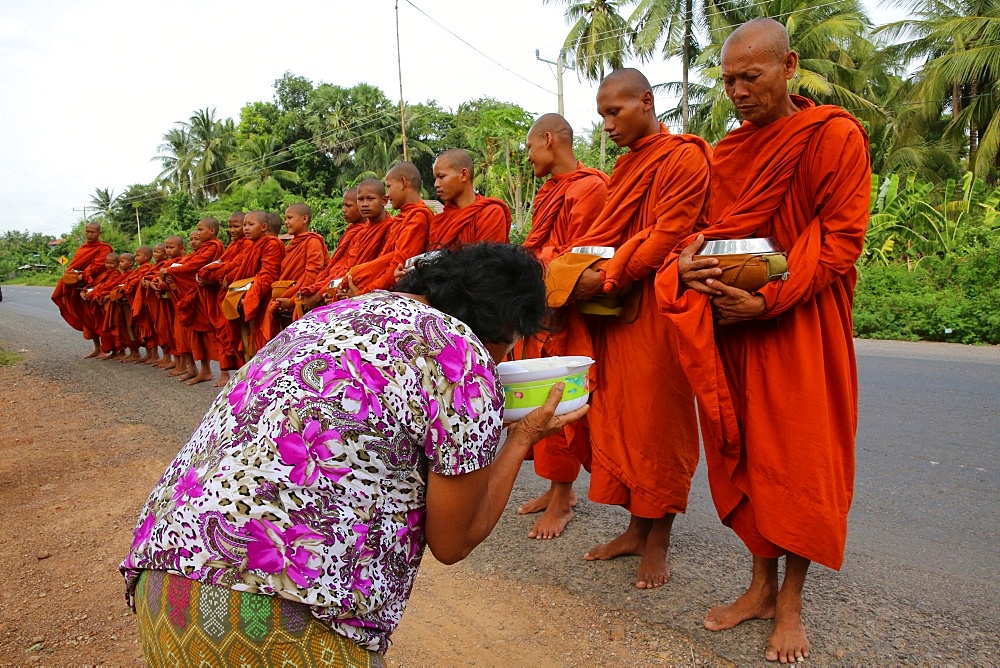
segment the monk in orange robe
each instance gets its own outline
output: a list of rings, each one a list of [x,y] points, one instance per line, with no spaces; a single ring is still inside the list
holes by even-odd
[[[295,304],[295,297],[300,288],[314,283],[324,268],[329,258],[326,243],[321,235],[309,229],[312,213],[311,209],[306,203],[296,203],[287,208],[285,212],[285,228],[292,236],[281,264],[281,270],[277,281],[291,281],[291,286],[273,290],[271,302],[267,306],[263,319],[263,330],[268,341],[273,338],[285,327],[291,323]]]
[[[160,338],[156,328],[160,300],[159,293],[155,288],[153,284],[157,277],[159,269],[163,267],[167,261],[165,243],[160,243],[153,247],[152,260],[152,269],[139,280],[139,286],[137,290],[137,302],[133,304],[133,317],[139,320],[140,335],[147,344],[147,353],[141,364],[159,367],[160,363],[165,359],[169,359],[169,355],[162,347]],[[159,351],[163,352],[162,358]]]
[[[476,193],[473,187],[474,167],[471,156],[463,149],[450,149],[439,155],[433,166],[434,184],[438,197],[444,204],[444,210],[433,218],[428,241],[428,249],[440,247],[453,248],[461,244],[470,244],[483,241],[491,241],[499,243],[508,243],[512,217],[509,209],[503,201],[495,198],[488,198]]]
[[[386,246],[392,227],[392,219],[385,210],[389,200],[384,183],[378,179],[370,178],[359,183],[357,201],[359,210],[365,221],[363,230],[359,233],[356,239],[357,252],[344,260],[347,270],[335,294],[331,296],[325,289],[319,303],[330,303],[339,299],[359,294],[358,288],[345,278],[354,267],[368,262],[378,257]]]
[[[434,214],[421,198],[421,177],[415,165],[410,162],[399,162],[388,171],[385,182],[392,207],[400,212],[389,223],[391,227],[380,255],[366,263],[355,265],[350,271],[345,282],[347,291],[356,286],[358,294],[391,288],[397,281],[396,272],[402,269],[406,260],[424,252],[427,245],[428,233]]]
[[[175,377],[186,372],[187,366],[184,354],[189,351],[186,338],[178,335],[176,323],[177,314],[175,305],[174,286],[163,278],[164,269],[181,265],[188,248],[187,241],[179,235],[171,235],[165,241],[166,259],[158,269],[152,283],[155,294],[159,299],[156,311],[157,315],[155,327],[160,345],[167,354],[157,368],[168,370],[168,376]]]
[[[240,302],[242,313],[240,317],[229,321],[233,340],[239,342],[241,359],[248,361],[267,341],[262,328],[263,313],[270,300],[271,284],[277,279],[285,252],[285,246],[277,237],[268,234],[268,224],[266,214],[261,211],[251,211],[246,214],[243,227],[245,236],[253,243],[243,255],[241,264],[228,273],[222,287],[228,287],[235,281],[253,279],[251,284],[243,293]]]
[[[115,353],[111,359],[116,359],[123,362],[138,358],[138,344],[130,324],[130,309],[126,294],[126,287],[134,272],[135,258],[134,254],[126,252],[120,255],[118,265],[120,275],[118,280],[110,290],[105,305],[105,318],[104,329],[110,332],[115,343]]]
[[[708,160],[712,149],[701,139],[688,135],[673,135],[656,119],[651,88],[644,75],[633,69],[618,69],[603,80],[597,93],[598,112],[612,141],[630,150],[615,163],[604,210],[577,245],[614,247],[614,257],[598,268],[586,267],[568,293],[549,292],[550,307],[603,295],[621,299],[620,315],[593,317],[591,329],[600,386],[593,396],[589,417],[593,461],[589,496],[593,501],[624,506],[632,515],[627,530],[609,543],[596,546],[583,556],[589,560],[603,560],[630,554],[642,555],[635,582],[639,589],[660,587],[670,579],[668,555],[671,528],[676,514],[686,510],[691,481],[700,455],[693,393],[680,365],[674,327],[659,314],[654,291],[654,276],[674,246],[704,220],[709,177]],[[559,276],[559,263],[576,261],[580,256],[570,253],[551,262],[549,276]]]
[[[783,25],[771,19],[755,19],[735,30],[722,46],[722,73],[727,93],[745,121],[718,143],[712,165],[711,225],[704,234],[682,241],[656,279],[662,311],[676,324],[683,363],[697,395],[712,495],[721,520],[738,534],[754,557],[750,589],[732,604],[711,608],[703,624],[711,631],[725,630],[751,618],[775,619],[764,658],[793,663],[809,656],[809,643],[801,618],[802,588],[812,560],[835,570],[842,566],[846,535],[846,520],[853,494],[855,436],[858,413],[858,390],[852,330],[855,263],[863,248],[870,202],[870,165],[866,133],[855,118],[837,106],[816,106],[809,100],[788,94],[787,82],[796,72],[797,60]],[[720,283],[718,261],[693,255],[706,239],[737,239],[773,236],[787,253],[787,280],[776,280],[751,293]],[[778,559],[786,556],[784,575],[779,588]]]
[[[600,214],[607,196],[608,177],[601,171],[584,167],[573,154],[573,130],[564,118],[557,114],[545,114],[535,121],[528,133],[525,146],[536,177],[550,177],[537,192],[532,210],[531,231],[523,246],[532,250],[546,264],[559,255],[571,249]],[[545,511],[529,530],[528,538],[549,539],[560,536],[573,515],[577,500],[573,487],[582,463],[590,466],[589,428],[585,417],[558,433],[544,439],[533,447],[533,457],[536,474],[550,481],[549,490],[542,496],[532,500],[517,509],[520,514]],[[549,324],[550,331],[526,339],[518,356],[531,358],[570,355],[594,356],[591,338],[582,314],[571,306],[560,310]],[[592,366],[590,386],[592,392],[597,390],[596,371]]]
[[[104,271],[99,274],[93,274],[88,288],[84,289],[82,296],[86,306],[86,312],[84,336],[97,341],[102,352],[96,358],[103,360],[109,359],[117,353],[117,339],[116,334],[110,327],[107,315],[107,305],[111,291],[119,282],[121,274],[119,267],[120,254],[113,252],[106,256]]]
[[[241,365],[239,354],[239,342],[232,339],[232,332],[229,322],[222,313],[221,304],[226,292],[221,286],[227,273],[242,262],[242,254],[253,244],[244,236],[243,227],[245,213],[241,211],[232,213],[228,221],[228,230],[230,242],[220,257],[204,266],[198,273],[196,279],[200,297],[203,301],[209,319],[213,326],[216,360],[220,368],[220,377],[214,386],[222,388],[229,380],[231,371],[238,369]]]
[[[63,318],[70,326],[79,331],[84,331],[85,308],[80,292],[86,285],[84,276],[103,269],[107,254],[113,252],[113,248],[108,244],[100,240],[101,226],[96,222],[88,222],[85,227],[86,242],[78,247],[67,267],[67,272],[77,278],[77,283],[68,284],[64,279],[60,279],[51,296],[52,301],[56,304]],[[95,357],[101,353],[99,341],[94,339],[94,351],[86,357]]]
[[[368,229],[357,205],[357,187],[344,191],[341,209],[342,215],[347,225],[338,241],[336,249],[323,269],[312,284],[302,287],[297,294],[301,302],[302,311],[306,312],[323,303],[331,282],[344,277],[349,269],[356,264],[364,234]]]
[[[162,269],[160,275],[163,280],[173,284],[173,291],[175,311],[175,338],[185,337],[187,341],[186,363],[187,369],[185,373],[178,376],[179,380],[189,385],[212,380],[211,359],[218,359],[217,348],[218,344],[205,302],[198,291],[197,276],[202,268],[222,255],[225,246],[218,240],[219,224],[215,217],[202,218],[191,236],[191,253],[183,259],[179,266],[173,266]],[[196,365],[201,362],[200,370]]]
[[[145,336],[140,321],[135,316],[136,301],[140,299],[141,289],[141,281],[148,276],[153,267],[150,261],[153,253],[152,247],[144,245],[137,248],[135,254],[135,269],[124,279],[124,292],[127,325],[135,342],[135,346],[131,354],[122,361],[134,363],[139,363],[145,360],[145,355],[139,355],[139,349],[146,346],[146,356],[149,352],[148,340]]]

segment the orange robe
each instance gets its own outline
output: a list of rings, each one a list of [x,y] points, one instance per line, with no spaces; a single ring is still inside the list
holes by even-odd
[[[659,314],[654,291],[654,276],[673,247],[704,219],[709,177],[708,160],[712,149],[701,139],[688,135],[672,135],[661,125],[661,132],[638,140],[627,153],[618,158],[611,177],[607,202],[599,217],[577,245],[615,247],[615,254],[602,268],[605,295],[627,290],[638,300],[638,310],[632,322],[609,316],[589,317],[600,386],[593,396],[589,419],[593,457],[590,498],[597,502],[622,505],[637,517],[656,518],[686,510],[691,481],[699,457],[698,434],[692,390],[679,363],[674,330],[670,322]]]
[[[263,330],[267,341],[275,337],[291,320],[291,314],[282,314],[273,300],[280,298],[294,299],[301,287],[313,284],[328,262],[328,253],[325,241],[319,233],[307,231],[293,237],[286,249],[286,253],[281,263],[281,269],[277,281],[295,281],[292,286],[284,290],[274,292],[263,316]]]
[[[362,294],[380,289],[389,289],[396,284],[395,270],[406,262],[409,258],[424,252],[427,246],[428,234],[434,215],[430,208],[421,200],[403,206],[398,215],[390,220],[391,226],[386,237],[386,241],[379,256],[365,263],[355,265],[350,271],[351,278]]]
[[[144,307],[146,292],[141,285],[142,280],[150,277],[154,265],[148,262],[131,272],[125,282],[125,294],[129,311],[128,315],[129,325],[137,345],[149,348],[155,345],[152,335],[152,323],[150,319],[148,310]]]
[[[220,257],[224,250],[223,243],[216,238],[203,243],[199,249],[184,257],[179,266],[169,266],[166,271],[173,280],[173,292],[175,315],[175,341],[183,341],[182,352],[189,352],[198,360],[218,358],[217,341],[205,301],[201,298],[196,280],[198,273],[204,266]]]
[[[837,570],[842,565],[846,533],[846,519],[853,495],[854,445],[858,411],[858,389],[852,333],[852,312],[856,261],[862,249],[868,218],[870,195],[870,166],[866,134],[854,117],[836,106],[822,106],[793,95],[800,112],[761,127],[746,122],[719,142],[713,163],[711,218],[716,223],[703,232],[709,240],[774,236],[788,254],[788,279],[770,283],[758,291],[767,303],[765,313],[748,322],[715,328],[708,298],[691,290],[681,291],[675,259],[692,238],[682,241],[656,280],[662,310],[676,324],[684,366],[697,394],[712,494],[720,518],[737,533],[754,555],[773,558],[790,552]]]
[[[151,329],[150,339],[154,346],[162,347],[166,354],[172,354],[170,348],[173,336],[173,308],[168,296],[164,295],[157,286],[159,270],[172,263],[174,259],[165,259],[155,263],[149,273],[148,278],[151,285],[147,287],[140,286],[143,295],[141,307],[146,310]]]
[[[120,350],[136,347],[136,339],[131,321],[131,310],[127,295],[128,287],[136,270],[129,269],[121,273],[117,284],[110,290],[109,300],[105,305],[105,329],[113,333],[115,340],[115,349]]]
[[[241,265],[227,274],[228,283],[248,278],[253,278],[253,284],[244,294],[242,300],[243,318],[229,321],[233,340],[239,342],[244,362],[249,360],[267,341],[263,331],[262,323],[265,310],[270,300],[271,284],[277,279],[285,253],[285,245],[276,237],[265,235],[251,245],[243,255]]]
[[[121,283],[122,273],[117,269],[107,270],[92,282],[92,290],[89,294],[87,302],[89,310],[86,328],[99,338],[101,350],[106,353],[115,351],[119,349],[119,343],[116,329],[111,319],[109,310],[111,306],[109,299],[113,289]]]
[[[84,328],[84,305],[80,297],[80,289],[86,284],[82,282],[72,285],[67,285],[61,278],[51,296],[52,301],[56,304],[64,320],[73,328],[82,332]],[[106,256],[114,250],[110,245],[102,241],[84,243],[78,248],[66,268],[90,274],[103,268]]]
[[[495,198],[488,198],[476,193],[476,199],[467,206],[460,208],[448,203],[442,212],[434,217],[429,234],[428,250],[440,247],[453,248],[459,245],[470,244],[485,241],[508,243],[512,217],[509,209],[503,201]]]
[[[313,295],[322,290],[326,290],[333,279],[342,278],[356,265],[367,263],[380,255],[391,227],[392,218],[387,218],[381,222],[375,223],[368,221],[352,224],[351,228],[358,228],[345,252],[336,263],[332,260],[316,281],[304,290],[303,294],[308,296]]]
[[[531,231],[523,246],[533,251],[546,264],[572,247],[598,217],[605,203],[609,179],[604,173],[579,163],[575,171],[553,176],[541,186],[536,194],[532,211]],[[558,433],[544,439],[533,447],[534,468],[538,476],[555,482],[573,482],[578,475],[581,463],[589,469],[591,461],[588,423],[586,416]],[[592,341],[583,315],[572,306],[558,310],[549,325],[553,330],[526,339],[518,357],[532,358],[567,355],[595,356]],[[592,392],[597,389],[596,367],[591,367],[590,386]]]
[[[216,340],[216,358],[221,370],[234,370],[239,368],[242,363],[239,354],[239,341],[232,338],[232,330],[229,322],[224,316],[221,309],[221,303],[226,291],[219,288],[220,284],[225,278],[227,272],[242,262],[243,253],[252,246],[252,242],[244,236],[238,240],[231,242],[217,260],[205,265],[196,275],[203,281],[198,287],[199,293],[206,307],[208,317],[212,324]]]

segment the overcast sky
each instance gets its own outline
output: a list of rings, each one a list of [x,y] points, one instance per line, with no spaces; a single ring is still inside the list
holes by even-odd
[[[95,188],[110,188],[118,195],[130,184],[151,182],[162,168],[153,158],[165,132],[200,108],[216,107],[218,116],[237,118],[246,102],[273,99],[273,82],[286,72],[347,87],[363,81],[380,87],[392,100],[399,100],[394,0],[288,0],[284,3],[249,1],[238,3],[180,0],[169,3],[104,0],[72,3],[49,0],[0,0],[0,230],[24,230],[62,236],[76,223]],[[535,115],[556,110],[555,69],[536,60],[535,51],[554,61],[567,30],[561,3],[538,0],[400,0],[403,94],[410,103],[435,100],[446,109],[456,109],[461,102],[485,96],[516,103]],[[596,87],[567,72],[563,80],[567,119],[579,132],[598,119],[595,110]],[[680,79],[678,65],[659,61],[639,66],[654,83]],[[485,57],[458,40],[449,30],[476,47]],[[665,97],[657,100],[659,110],[669,106]]]

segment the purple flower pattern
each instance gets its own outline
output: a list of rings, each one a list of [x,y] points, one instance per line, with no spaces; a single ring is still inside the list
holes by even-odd
[[[443,475],[464,474],[490,464],[498,447],[503,400],[496,388],[495,368],[485,349],[462,322],[400,295],[378,292],[315,310],[286,329],[280,342],[265,347],[237,374],[228,392],[220,395],[151,494],[137,524],[133,544],[121,568],[130,589],[143,569],[159,568],[253,592],[280,596],[310,604],[313,616],[363,647],[384,652],[404,609],[425,546],[425,468]],[[224,536],[205,527],[229,526]]]

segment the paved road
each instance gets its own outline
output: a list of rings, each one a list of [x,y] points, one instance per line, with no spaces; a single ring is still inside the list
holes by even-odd
[[[816,663],[869,664],[928,663],[1000,665],[1000,477],[1000,349],[917,343],[859,341],[857,347],[861,389],[856,491],[844,568],[838,573],[814,566],[806,590],[806,615]],[[702,652],[742,664],[759,662],[769,625],[756,621],[717,635],[703,630],[699,623],[708,605],[737,596],[748,580],[749,560],[738,540],[719,523],[708,494],[703,465],[697,473],[688,513],[676,522],[672,550],[673,579],[664,589],[641,593],[629,585],[637,561],[631,558],[596,564],[581,561],[582,552],[625,527],[624,512],[584,501],[564,537],[547,542],[525,540],[531,520],[509,512],[492,537],[469,558],[478,570],[532,582],[554,583],[597,605],[629,611],[634,622],[629,632],[653,634],[665,630],[686,635]],[[60,320],[46,289],[6,286],[0,309],[0,346],[27,349],[27,364],[33,373],[96,391],[125,386],[160,399],[160,411],[139,418],[123,400],[121,422],[152,421],[156,427],[176,432],[179,446],[215,393],[210,387],[183,388],[144,368],[80,360],[90,347]],[[545,488],[526,465],[511,502],[512,509]]]

